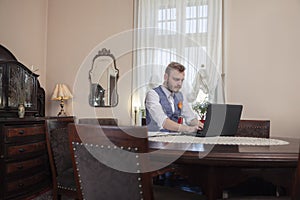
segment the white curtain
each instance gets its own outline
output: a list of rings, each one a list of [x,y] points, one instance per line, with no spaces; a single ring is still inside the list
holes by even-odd
[[[223,103],[224,99],[221,74],[222,74],[222,0],[135,0],[135,33],[134,37],[135,45],[133,76],[133,106],[144,107],[144,100],[146,92],[150,89],[161,84],[163,80],[164,71],[167,65],[172,61],[182,63],[186,68],[184,84],[182,90],[186,95],[190,103],[198,101],[202,98],[207,97],[208,101],[212,103]]]

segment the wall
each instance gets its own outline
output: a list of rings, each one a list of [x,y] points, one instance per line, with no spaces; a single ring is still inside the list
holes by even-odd
[[[300,125],[299,121],[300,115],[300,94],[297,90],[300,85],[300,81],[299,76],[300,72],[299,63],[300,41],[300,28],[299,24],[300,18],[300,0],[227,0],[225,1],[226,9],[225,17],[226,27],[226,76],[226,84],[227,102],[240,103],[244,104],[243,118],[254,119],[271,119],[271,136],[277,136],[300,137]]]
[[[45,70],[46,66],[46,46],[47,24],[47,0],[28,0],[24,1],[16,0],[0,0],[0,43],[11,51],[15,55],[19,62],[23,63],[23,64],[31,69],[31,65],[35,69],[40,69],[34,73],[41,75],[40,76],[39,79],[43,88],[45,86],[46,78]]]
[[[85,117],[118,117],[120,124],[130,124],[130,98],[132,57],[130,52],[119,52],[126,46],[128,50],[132,48],[132,40],[131,38],[118,41],[117,43],[101,45],[112,37],[116,38],[123,32],[133,28],[133,0],[115,0],[111,1],[103,0],[63,0],[50,0],[48,7],[48,25],[47,78],[47,106],[47,115],[56,115],[59,109],[59,102],[54,102],[49,99],[56,83],[61,82],[67,84],[74,93],[74,99],[66,101],[66,107],[68,114],[73,114],[80,118]],[[121,98],[117,107],[113,109],[105,108],[91,108],[88,104],[89,85],[88,78],[88,70],[91,68],[92,62],[91,58],[103,47],[109,49],[116,57],[118,66],[120,70],[120,80],[118,86],[118,93]]]

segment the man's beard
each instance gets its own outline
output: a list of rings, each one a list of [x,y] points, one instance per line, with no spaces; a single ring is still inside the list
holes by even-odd
[[[178,91],[182,88],[181,87],[177,88],[178,87],[169,87],[172,85],[169,84],[169,80],[167,80],[166,83],[167,88],[170,92],[174,92],[175,93],[180,92]],[[176,90],[177,91],[174,90],[175,88]]]

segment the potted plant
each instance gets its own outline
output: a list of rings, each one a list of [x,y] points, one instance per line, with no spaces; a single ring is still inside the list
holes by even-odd
[[[209,103],[205,98],[202,102],[197,102],[192,105],[192,109],[197,113],[199,117],[201,122],[204,122],[205,118],[205,117]]]

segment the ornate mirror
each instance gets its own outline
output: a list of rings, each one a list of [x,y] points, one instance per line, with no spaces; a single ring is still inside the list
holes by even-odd
[[[118,103],[117,83],[119,76],[119,71],[116,66],[116,62],[115,58],[111,52],[105,48],[104,48],[98,52],[98,53],[93,59],[92,65],[89,71],[89,79],[90,85],[89,102],[90,106],[95,107],[115,107]]]

